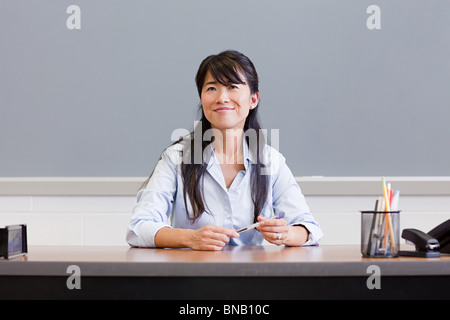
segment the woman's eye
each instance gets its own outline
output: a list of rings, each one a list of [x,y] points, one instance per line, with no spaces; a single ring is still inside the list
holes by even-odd
[[[215,87],[208,87],[206,91],[214,91],[215,89]]]
[[[236,89],[239,88],[235,85],[231,85],[230,84],[229,89]]]

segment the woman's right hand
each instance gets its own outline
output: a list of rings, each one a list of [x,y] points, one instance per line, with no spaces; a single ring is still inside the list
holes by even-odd
[[[211,225],[206,225],[199,229],[193,230],[190,240],[190,247],[195,250],[222,250],[225,245],[230,241],[230,237],[237,238],[240,236],[234,229],[229,229],[217,226]]]

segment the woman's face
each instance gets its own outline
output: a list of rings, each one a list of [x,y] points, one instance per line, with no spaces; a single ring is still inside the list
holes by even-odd
[[[230,129],[243,129],[245,122],[250,110],[257,106],[259,99],[259,92],[251,94],[250,89],[247,83],[243,84],[230,84],[225,86],[215,80],[208,70],[201,93],[201,102],[205,116],[211,124],[212,128],[221,130]],[[240,78],[246,81],[245,77],[240,74]]]

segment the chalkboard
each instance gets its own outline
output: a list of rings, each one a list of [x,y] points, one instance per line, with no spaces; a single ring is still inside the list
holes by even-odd
[[[169,0],[23,1],[5,0],[0,2],[0,177],[47,177],[128,177],[149,175],[164,148],[170,144],[172,131],[181,128],[191,130],[198,117],[199,100],[194,79],[199,64],[206,56],[230,49],[241,51],[253,60],[260,76],[260,113],[263,127],[279,132],[278,147],[295,175],[354,176],[388,175],[403,176],[450,176],[450,1],[414,0],[380,1],[344,0],[338,1],[312,0]]]

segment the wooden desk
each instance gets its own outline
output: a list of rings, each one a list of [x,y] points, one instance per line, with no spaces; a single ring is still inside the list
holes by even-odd
[[[324,246],[299,248],[267,246],[263,247],[228,247],[219,252],[207,252],[184,249],[150,249],[122,247],[82,247],[30,246],[27,259],[0,260],[0,299],[42,298],[75,299],[81,298],[154,299],[309,299],[420,298],[450,298],[450,257],[430,259],[404,257],[387,259],[362,259],[358,246]],[[81,274],[81,289],[68,290],[66,282],[70,274],[67,270],[70,265],[79,266]],[[366,284],[371,273],[367,271],[370,265],[378,266],[381,273],[381,290],[369,289]]]

